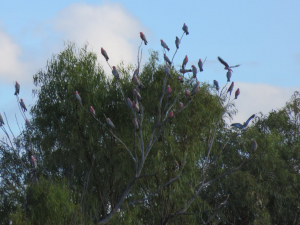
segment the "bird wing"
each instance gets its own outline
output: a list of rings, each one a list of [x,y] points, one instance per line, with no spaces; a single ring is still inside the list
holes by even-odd
[[[231,125],[231,126],[241,129],[243,128],[243,125],[239,123],[234,123],[232,124]]]
[[[231,68],[233,68],[238,67],[242,64],[238,64],[238,65],[228,67]]]
[[[229,67],[229,66],[222,58],[218,57],[218,59],[224,66]]]
[[[252,119],[256,116],[255,115],[254,113],[251,117],[250,116],[246,122],[245,121],[245,126],[247,126],[251,119]]]

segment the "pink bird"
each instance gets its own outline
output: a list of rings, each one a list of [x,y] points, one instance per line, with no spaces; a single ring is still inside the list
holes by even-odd
[[[187,97],[190,101],[190,98],[191,100],[190,93],[187,89],[185,92],[186,99]]]
[[[19,94],[20,86],[18,82],[16,81],[15,87],[15,91],[14,95],[15,95]]]
[[[192,96],[196,94],[198,92],[200,84],[199,80],[194,86],[191,94]]]
[[[133,79],[134,83],[141,89],[144,89],[144,86],[141,82],[137,76],[136,75]]]
[[[132,106],[134,110],[138,113],[140,113],[140,110],[138,102],[132,101]]]
[[[133,94],[135,97],[136,98],[140,101],[142,101],[142,98],[140,93],[135,89],[133,90]]]
[[[119,79],[119,74],[115,66],[113,66],[112,74],[114,75],[116,79]]]
[[[132,80],[136,77],[138,77],[139,73],[139,69],[136,69],[134,72]]]
[[[32,154],[31,157],[31,161],[30,159],[31,165],[31,166],[35,168],[36,170],[37,166],[37,163],[34,156]]]
[[[166,55],[165,53],[164,55],[164,59],[171,67],[171,63],[172,64],[170,60]]]
[[[229,66],[221,57],[218,57],[218,59],[225,67],[224,68],[225,70],[229,70],[230,68],[239,67],[240,65],[241,64],[233,66]]]
[[[215,86],[217,91],[219,91],[219,86],[218,81],[214,80],[213,83],[214,81],[214,86]]]
[[[239,88],[238,88],[235,93],[235,99],[237,99],[237,98],[240,93],[240,92]]]
[[[114,129],[115,129],[115,127],[111,120],[109,119],[111,118],[106,118],[107,123]]]
[[[26,123],[25,123],[27,126],[28,127],[32,130],[33,130],[33,128],[31,124],[28,120],[29,119],[26,119]]]
[[[25,111],[23,112],[27,111],[27,109],[24,103],[23,99],[20,100],[20,104],[21,108]]]
[[[172,78],[170,71],[170,68],[166,65],[165,64],[164,70],[166,74],[169,78]]]
[[[254,153],[258,146],[256,141],[254,139],[252,146],[253,153]]]
[[[132,104],[132,100],[131,102],[130,98],[127,98],[126,102],[127,106],[131,109],[133,108]]]
[[[229,68],[226,74],[227,78],[227,82],[230,82],[230,79],[232,74],[232,70],[230,69]]]
[[[167,87],[167,94],[168,100],[171,96],[172,90],[169,84]]]
[[[198,72],[196,67],[193,65],[192,66],[193,78],[196,78],[197,71]]]
[[[227,91],[227,94],[229,91],[231,96],[231,94],[234,86],[234,82],[233,81]]]
[[[145,45],[147,45],[147,43],[148,43],[146,38],[144,34],[142,33],[144,32],[140,32],[140,36],[142,40],[143,40]]]
[[[183,71],[184,70],[186,65],[188,61],[188,56],[186,55],[183,61],[182,66]]]
[[[182,76],[178,76],[177,78],[179,82],[180,81],[182,84],[184,81]]]
[[[139,124],[137,118],[133,118],[133,121],[132,119],[134,126],[135,130],[138,131],[139,129]]]
[[[95,111],[93,107],[91,105],[90,108],[90,112],[94,117],[95,115]]]
[[[170,50],[166,43],[161,39],[161,46],[169,51]]]
[[[179,104],[179,108],[182,109],[183,107],[183,103],[181,101]]]
[[[80,96],[77,90],[75,93],[76,98],[80,103],[81,105],[82,103],[82,101]]]
[[[173,117],[173,111],[170,111],[168,115],[168,118],[171,120]]]
[[[180,69],[180,73],[184,74],[183,75],[187,72],[192,72],[192,70],[190,69]]]
[[[183,28],[182,26],[182,30],[186,33],[187,36],[189,34],[188,29],[188,28],[184,22]]]
[[[179,48],[180,40],[176,35],[175,43],[177,50]]]
[[[109,58],[106,51],[101,47],[101,53],[104,57],[106,60],[107,62],[109,59]]]
[[[204,71],[203,70],[203,64],[201,60],[202,59],[199,59],[198,64],[200,72]]]

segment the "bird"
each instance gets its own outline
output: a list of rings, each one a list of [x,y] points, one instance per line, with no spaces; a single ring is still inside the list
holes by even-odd
[[[27,109],[23,100],[22,98],[20,101],[20,105],[21,107],[24,111],[23,112],[27,111]]]
[[[240,92],[239,88],[238,88],[235,93],[235,99],[237,99],[237,98],[240,93]]]
[[[76,98],[80,103],[81,105],[82,103],[82,101],[80,95],[79,96],[78,91],[76,91],[75,94]]]
[[[167,98],[170,99],[171,97],[172,90],[169,84],[167,87]]]
[[[201,59],[199,59],[198,64],[198,66],[201,73],[203,70],[203,61],[202,63]]]
[[[14,95],[15,95],[19,94],[20,88],[20,86],[18,82],[16,81],[15,87],[15,91]]]
[[[192,72],[192,69],[180,69],[180,73],[183,73],[183,75],[187,72]]]
[[[141,89],[144,89],[144,86],[137,76],[136,75],[133,79],[134,83]]]
[[[172,78],[170,71],[170,69],[166,64],[164,68],[166,75],[170,78]]]
[[[185,82],[183,80],[183,77],[182,76],[178,76],[177,78],[181,83]]]
[[[31,124],[28,120],[27,118],[25,123],[27,126],[28,127],[32,130],[33,130],[33,128]]]
[[[146,38],[144,34],[142,33],[144,32],[140,32],[140,36],[142,40],[143,40],[145,45],[147,45],[147,43],[148,43]]]
[[[138,68],[134,71],[132,81],[134,78],[135,77],[139,75],[139,69]]]
[[[229,91],[231,96],[231,94],[234,86],[234,82],[233,81],[227,91],[227,94]]]
[[[138,101],[134,102],[136,101],[132,101],[132,108],[138,113],[140,113],[140,109],[139,106]]]
[[[137,118],[133,118],[133,121],[132,119],[134,126],[135,130],[138,131],[139,129],[139,124]]]
[[[172,64],[170,60],[166,55],[165,53],[164,55],[164,59],[171,67],[171,63]]]
[[[116,79],[119,79],[119,74],[115,66],[113,66],[112,74],[114,75]]]
[[[191,94],[192,96],[196,94],[198,92],[200,84],[199,80],[194,86]]]
[[[115,127],[111,120],[109,119],[111,118],[106,118],[107,123],[114,129],[115,129]]]
[[[176,35],[175,43],[177,50],[179,48],[180,40]]]
[[[166,43],[161,39],[161,46],[169,51],[170,50]]]
[[[193,65],[192,66],[193,78],[196,78],[197,71],[198,72],[196,67]]]
[[[30,159],[31,165],[31,166],[35,168],[36,170],[37,166],[37,161],[36,161],[34,156],[32,154],[31,156],[31,161]]]
[[[188,61],[188,56],[186,55],[183,61],[182,66],[183,71],[184,70],[186,65]]]
[[[109,58],[106,51],[101,47],[101,53],[104,57],[106,60],[107,62],[109,59]]]
[[[226,74],[227,80],[227,82],[230,82],[230,79],[232,74],[232,70],[230,69],[229,69]]]
[[[218,81],[214,80],[213,83],[214,81],[214,86],[215,86],[217,91],[219,91],[219,86]]]
[[[4,125],[3,117],[2,116],[0,112],[0,126]]]
[[[253,153],[254,153],[258,146],[256,141],[254,140],[253,139],[252,147]]]
[[[91,105],[90,108],[90,112],[94,117],[95,115],[95,111],[93,107]]]
[[[186,34],[187,36],[189,34],[188,29],[188,28],[184,22],[182,29]]]
[[[132,104],[132,100],[131,102],[130,98],[127,98],[126,102],[127,106],[131,109],[133,108]]]
[[[179,108],[182,109],[183,107],[183,103],[181,102],[179,102]]]
[[[168,115],[168,118],[171,120],[173,117],[173,111],[170,111]]]
[[[140,93],[135,89],[133,89],[133,95],[140,101],[142,101],[142,98]]]
[[[186,99],[187,97],[190,101],[190,98],[191,100],[190,93],[187,89],[185,92]]]
[[[247,121],[242,124],[240,123],[234,123],[230,125],[236,128],[241,129],[242,129],[246,128],[251,119],[252,119],[256,116],[255,115],[254,113],[253,115],[249,117]]]
[[[241,64],[233,66],[229,66],[222,58],[218,56],[218,60],[226,67],[223,69],[227,70],[231,69],[229,68],[239,67],[240,65]]]

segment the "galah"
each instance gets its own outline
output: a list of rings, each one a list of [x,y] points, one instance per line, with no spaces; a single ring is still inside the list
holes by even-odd
[[[238,88],[235,93],[235,99],[237,99],[237,98],[240,93],[240,92],[239,88]]]
[[[201,73],[203,70],[203,61],[202,63],[201,59],[199,59],[198,64],[198,66]]]
[[[134,83],[141,89],[144,89],[144,86],[141,82],[137,76],[136,75],[133,79]]]
[[[32,154],[31,156],[31,161],[30,159],[31,165],[31,166],[35,168],[36,170],[37,166],[37,161],[36,161],[34,156]]]
[[[112,74],[114,75],[116,79],[119,79],[119,74],[115,66],[113,66]]]
[[[139,129],[139,124],[137,118],[133,118],[132,122],[133,122],[135,130],[138,131]]]
[[[186,99],[187,97],[190,101],[190,98],[191,100],[190,93],[187,89],[185,92]]]
[[[80,95],[79,96],[78,91],[76,91],[75,94],[76,98],[80,103],[81,105],[82,103],[82,101]]]
[[[32,130],[33,130],[33,128],[31,124],[28,120],[27,118],[25,123],[27,126],[28,127]]]
[[[232,74],[232,70],[230,69],[229,69],[226,74],[227,78],[227,82],[230,82],[230,79]]]
[[[134,110],[138,113],[140,113],[140,110],[138,100],[137,102],[133,101],[132,102],[132,106]]]
[[[218,81],[214,80],[213,83],[214,81],[214,86],[215,86],[217,91],[219,91],[219,86]]]
[[[171,67],[171,63],[172,64],[170,60],[166,55],[165,53],[164,55],[164,59]]]
[[[132,104],[132,100],[131,102],[130,98],[127,98],[126,102],[127,106],[131,109],[133,108]]]
[[[184,74],[183,75],[187,72],[192,72],[192,70],[190,69],[180,69],[180,73]]]
[[[252,147],[253,153],[254,153],[258,146],[256,141],[254,140],[253,139]]]
[[[19,94],[20,88],[20,86],[18,82],[16,81],[15,87],[15,91],[14,95],[15,95]]]
[[[140,93],[135,89],[133,90],[133,94],[135,97],[136,98],[140,101],[142,101],[142,98]]]
[[[183,71],[184,70],[186,65],[188,61],[188,56],[186,55],[183,61],[182,66]]]
[[[166,75],[170,78],[172,78],[170,71],[170,69],[166,64],[164,68]]]
[[[182,84],[184,81],[182,76],[178,76],[177,78]]]
[[[179,48],[180,40],[176,35],[175,43],[177,50]]]
[[[179,108],[182,109],[183,107],[183,103],[181,102],[179,102]]]
[[[95,111],[93,107],[91,105],[90,108],[90,112],[94,117],[95,115]]]
[[[136,77],[138,77],[139,73],[139,69],[136,69],[133,74],[133,76],[132,80]]]
[[[106,51],[101,47],[101,53],[104,57],[106,60],[107,62],[109,59],[109,58]]]
[[[0,112],[0,126],[4,125],[4,121],[2,116]]]
[[[173,117],[174,116],[173,111],[170,111],[168,115],[168,118],[171,120]]]
[[[240,65],[230,66],[221,58],[219,56],[218,59],[225,67],[224,68],[225,70],[229,70],[231,68],[237,67],[241,65],[239,64]]]
[[[161,39],[161,46],[169,51],[170,50],[166,43]]]
[[[115,127],[111,120],[109,119],[111,118],[106,118],[107,123],[114,129],[115,129]]]
[[[193,78],[196,78],[197,71],[198,72],[196,67],[193,65],[192,66]]]
[[[194,86],[191,94],[192,96],[196,94],[198,92],[200,84],[199,80]]]
[[[168,100],[171,96],[172,90],[169,84],[167,87],[167,94]]]
[[[182,26],[182,30],[186,33],[187,36],[189,34],[188,29],[188,28],[184,22],[183,28]]]
[[[144,32],[140,32],[140,36],[142,40],[143,40],[145,45],[147,45],[147,43],[148,43],[146,38],[144,34],[142,33]]]
[[[227,94],[229,91],[231,96],[231,94],[234,86],[234,82],[233,81],[227,91]]]
[[[234,123],[230,125],[239,129],[243,129],[246,128],[251,119],[252,119],[256,116],[255,115],[254,113],[251,117],[250,116],[246,122],[245,121],[243,125],[240,123]]]
[[[20,104],[21,108],[25,111],[23,112],[27,111],[27,109],[24,103],[23,99],[20,100]]]

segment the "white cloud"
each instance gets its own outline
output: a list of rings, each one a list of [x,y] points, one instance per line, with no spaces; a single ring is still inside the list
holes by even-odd
[[[262,83],[257,84],[253,83],[235,82],[234,91],[238,88],[240,89],[240,94],[237,100],[234,101],[237,109],[238,109],[238,114],[234,118],[232,122],[237,122],[242,123],[246,121],[252,114],[256,113],[261,112],[265,114],[269,113],[272,109],[276,110],[285,106],[285,103],[289,101],[294,92],[300,90],[300,86],[296,87],[280,87]]]
[[[24,80],[23,75],[27,68],[25,64],[20,60],[20,56],[22,55],[22,51],[20,47],[15,43],[11,37],[2,30],[0,28],[0,62],[1,60],[0,67],[0,75],[2,84],[5,82],[13,83],[13,80]]]
[[[79,47],[83,46],[85,43],[89,43],[89,47],[92,47],[93,51],[97,53],[99,61],[104,67],[106,69],[105,65],[106,63],[100,52],[101,46],[105,49],[110,59],[109,60],[111,66],[119,64],[123,59],[125,63],[137,63],[137,49],[141,41],[139,35],[141,31],[150,33],[137,19],[118,3],[106,3],[106,4],[95,6],[96,5],[91,6],[86,4],[73,4],[62,10],[57,15],[52,21],[52,25],[54,30],[62,35],[63,40],[75,41]]]

